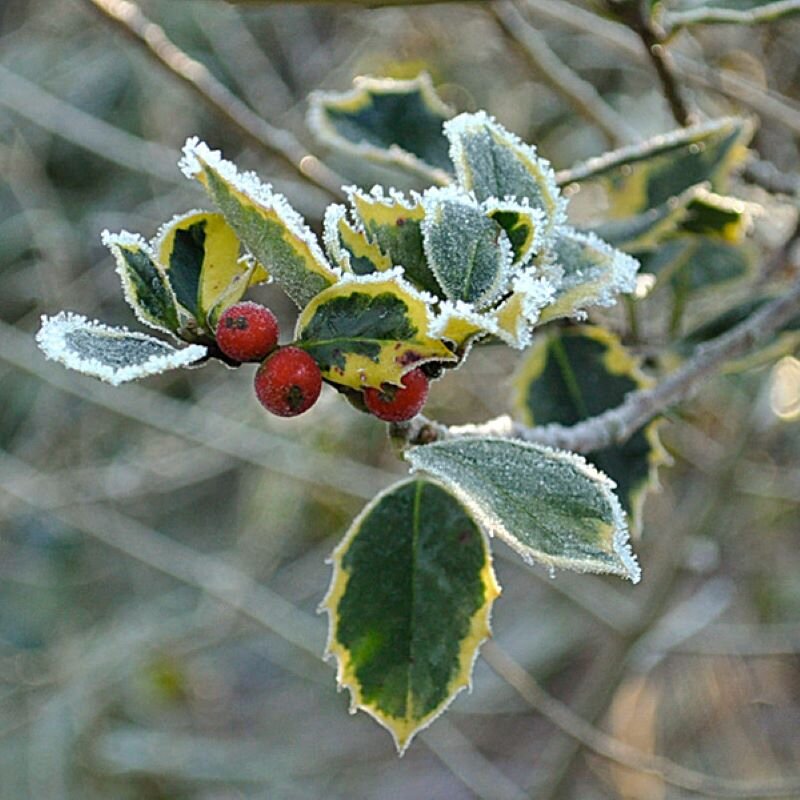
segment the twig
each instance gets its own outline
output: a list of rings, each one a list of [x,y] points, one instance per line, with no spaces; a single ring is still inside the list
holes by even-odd
[[[424,444],[435,440],[465,437],[500,436],[586,453],[623,442],[657,414],[689,397],[728,360],[748,352],[792,318],[800,307],[800,279],[784,295],[762,307],[746,320],[722,336],[698,347],[692,358],[653,388],[634,392],[619,406],[573,426],[550,425],[531,428],[515,422],[505,415],[482,424],[448,427],[420,416],[409,422],[394,427],[395,436],[411,444]]]
[[[177,182],[182,180],[177,165],[178,153],[163,145],[146,141],[76,108],[42,89],[33,83],[0,65],[0,104],[48,131],[112,163],[163,181]]]
[[[204,65],[192,58],[173,43],[162,28],[148,19],[132,0],[85,0],[94,8],[142,48],[173,76],[181,79],[208,105],[260,149],[279,157],[301,176],[333,197],[339,199],[344,197],[341,187],[343,180],[315,157],[311,156],[291,132],[273,126],[261,118],[217,79]]]
[[[800,791],[800,775],[782,779],[756,781],[728,779],[703,773],[683,767],[664,757],[651,755],[627,744],[597,729],[539,686],[532,676],[493,641],[484,644],[482,652],[487,663],[516,690],[522,698],[559,728],[595,754],[636,771],[655,775],[668,784],[712,797],[747,798],[788,797]]]
[[[340,455],[333,456],[313,450],[296,440],[232,420],[214,411],[161,395],[156,391],[133,385],[114,388],[84,377],[72,375],[60,366],[49,364],[33,344],[33,338],[18,331],[8,324],[0,322],[0,359],[28,373],[61,390],[140,423],[172,435],[200,444],[238,459],[316,485],[326,486],[350,496],[370,499],[396,477],[386,471],[365,465]]]
[[[606,102],[593,86],[578,75],[558,57],[548,44],[546,38],[527,21],[512,2],[506,0],[489,5],[488,10],[506,34],[517,43],[531,65],[548,86],[568,101],[579,114],[602,131],[614,147],[634,142],[640,138],[638,134],[618,112]]]
[[[754,25],[772,21],[788,15],[800,13],[800,0],[779,0],[744,10],[732,8],[702,6],[698,8],[682,11],[669,11],[664,14],[663,19],[664,26],[670,34],[683,27],[706,24],[723,24]]]
[[[651,62],[655,69],[661,83],[663,92],[675,120],[682,126],[690,125],[696,120],[689,107],[675,73],[673,62],[665,43],[666,33],[652,18],[649,3],[644,0],[634,0],[630,2],[621,2],[617,0],[608,0],[609,6],[639,37]]]

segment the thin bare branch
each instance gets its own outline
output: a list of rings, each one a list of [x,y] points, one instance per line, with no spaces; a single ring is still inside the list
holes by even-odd
[[[273,126],[261,118],[214,76],[203,64],[192,58],[173,43],[162,28],[146,17],[137,4],[129,0],[85,0],[95,9],[124,33],[173,76],[182,80],[211,108],[260,149],[278,157],[309,182],[322,189],[336,199],[344,198],[341,188],[343,180],[307,150],[291,132]]]
[[[408,423],[399,424],[394,427],[395,435],[411,444],[423,444],[439,439],[484,436],[501,436],[586,453],[623,442],[655,416],[689,397],[728,360],[749,352],[793,317],[800,309],[800,279],[790,289],[777,299],[763,306],[750,317],[727,333],[697,348],[696,352],[685,364],[652,388],[631,393],[620,406],[573,426],[550,425],[530,428],[503,416],[478,425],[448,427],[419,416]]]
[[[746,9],[702,6],[684,11],[669,11],[664,14],[663,21],[664,26],[670,34],[681,28],[696,25],[717,24],[755,25],[773,21],[789,15],[800,13],[800,0],[779,0]]]
[[[170,148],[155,142],[148,142],[87,113],[63,101],[0,64],[0,104],[48,131],[112,163],[163,181],[174,182],[183,181],[176,164],[180,154]]]
[[[793,796],[800,790],[800,776],[760,780],[737,780],[710,775],[686,768],[664,757],[651,755],[604,733],[576,714],[566,705],[550,695],[512,658],[495,641],[484,643],[482,654],[492,669],[512,686],[523,699],[560,729],[595,754],[636,771],[655,775],[668,784],[711,797],[736,798],[772,798]]]
[[[610,143],[616,147],[637,141],[639,135],[617,111],[605,101],[595,88],[566,65],[549,46],[545,37],[528,22],[510,0],[505,0],[489,5],[489,12],[495,19],[507,36],[516,42],[535,71],[551,89],[564,98],[584,118],[603,132]]]

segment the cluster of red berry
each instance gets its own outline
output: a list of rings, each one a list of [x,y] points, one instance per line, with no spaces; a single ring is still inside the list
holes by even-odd
[[[292,417],[303,413],[313,406],[321,393],[322,379],[320,368],[310,354],[301,348],[293,345],[278,347],[279,329],[275,316],[269,309],[253,302],[245,301],[231,306],[220,316],[216,332],[217,345],[223,354],[237,362],[262,362],[256,373],[254,382],[256,397],[266,409],[279,416]],[[422,369],[416,368],[402,377],[402,387],[386,385],[380,389],[368,388],[363,391],[364,406],[379,419],[392,422],[404,421],[416,415],[424,405],[428,395],[429,381]]]

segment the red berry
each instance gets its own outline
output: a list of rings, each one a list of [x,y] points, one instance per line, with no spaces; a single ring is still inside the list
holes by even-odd
[[[254,383],[256,395],[263,406],[271,412],[279,416],[290,417],[301,414],[310,408],[316,401],[321,391],[322,381],[321,372],[316,362],[306,351],[294,346],[288,346],[279,349],[267,358],[257,370]]]
[[[216,331],[216,340],[221,351],[228,357],[237,361],[260,361],[277,347],[279,332],[278,323],[273,313],[267,308],[253,302],[246,301],[235,304],[224,311],[219,319]]]
[[[371,413],[380,419],[391,422],[405,421],[415,416],[423,407],[427,399],[429,387],[429,380],[420,367],[416,368],[402,377],[401,381],[404,386],[400,387],[384,384],[384,388],[380,389],[369,388],[364,391],[364,398],[365,404]]]

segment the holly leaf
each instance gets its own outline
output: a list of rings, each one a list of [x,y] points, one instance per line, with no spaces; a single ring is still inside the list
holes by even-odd
[[[442,125],[454,112],[438,97],[428,73],[422,73],[412,80],[363,77],[355,78],[353,90],[346,92],[315,92],[310,95],[309,127],[324,144],[353,156],[403,168],[413,172],[434,173],[440,182],[449,183],[448,144],[442,133]]]
[[[451,362],[456,358],[444,343],[429,335],[430,323],[428,308],[424,298],[402,279],[400,271],[395,271],[357,278],[347,276],[336,285],[317,295],[300,314],[296,330],[296,344],[309,352],[319,365],[324,377],[331,382],[357,389],[368,387],[379,388],[383,382],[400,386],[402,375],[420,364],[431,361]]]
[[[445,189],[434,189],[426,192],[423,202],[425,216],[421,226],[425,253],[430,267],[448,299],[469,303],[479,308],[489,305],[507,286],[513,260],[513,252],[508,236],[498,223],[488,216],[473,197],[450,187]]]
[[[563,271],[553,302],[543,310],[539,319],[543,322],[562,317],[581,315],[588,306],[613,306],[619,293],[628,293],[634,291],[636,275],[639,268],[639,262],[627,254],[612,247],[591,233],[583,233],[564,227],[552,247],[556,263]]]
[[[130,331],[123,327],[110,327],[76,314],[61,312],[54,317],[42,316],[42,325],[36,337],[37,343],[48,359],[55,360],[67,367],[115,385],[173,369],[192,365],[207,356],[206,347],[193,344],[179,350],[149,335]]]
[[[541,232],[545,226],[545,215],[541,210],[512,200],[500,200],[496,198],[491,198],[482,204],[486,212],[506,233],[512,246],[513,256],[512,269],[519,269],[528,263],[544,245],[544,238]]]
[[[468,509],[444,488],[427,480],[416,478],[393,485],[366,506],[332,554],[333,573],[330,587],[321,607],[329,615],[328,655],[336,656],[338,685],[350,690],[352,710],[361,709],[370,714],[391,733],[401,755],[416,734],[441,714],[462,689],[470,685],[472,668],[481,643],[490,635],[490,609],[499,592],[485,536]]]
[[[596,205],[603,208],[603,218],[616,219],[631,217],[662,205],[691,187],[707,181],[713,191],[724,192],[728,178],[735,167],[742,163],[748,152],[746,146],[753,134],[753,123],[741,118],[722,118],[709,122],[677,130],[594,158],[558,175],[559,185],[578,183],[582,194],[596,185],[605,196],[605,202],[597,201]]]
[[[165,271],[176,298],[181,307],[195,318],[201,327],[213,330],[217,319],[208,319],[213,309],[215,317],[240,300],[249,287],[270,279],[263,267],[246,258],[240,258],[241,245],[236,234],[221,214],[201,211],[193,211],[178,216],[162,227],[152,247]]]
[[[614,484],[578,455],[518,441],[488,437],[446,440],[408,449],[405,456],[414,469],[428,473],[443,483],[466,505],[484,528],[507,543],[527,561],[537,561],[549,566],[585,572],[613,573],[638,583],[640,571],[628,543],[628,531],[623,510],[612,490]]]
[[[614,334],[599,327],[586,325],[548,331],[537,337],[514,376],[514,408],[519,419],[529,425],[545,425],[553,423],[570,426],[619,406],[630,392],[650,386],[651,382],[642,374],[638,362]],[[590,453],[587,459],[617,483],[617,493],[628,516],[630,526],[635,536],[641,531],[641,511],[647,492],[657,485],[657,469],[669,460],[656,432],[660,421],[654,421],[634,434],[627,442]]]
[[[104,230],[102,237],[103,244],[109,248],[116,261],[116,270],[122,284],[124,296],[139,321],[152,328],[174,334],[180,329],[181,323],[176,298],[167,278],[146,241],[140,236],[123,231],[116,235]]]
[[[368,195],[353,186],[346,190],[360,230],[363,230],[369,242],[375,244],[394,266],[402,266],[406,278],[418,288],[437,296],[443,296],[443,291],[428,264],[424,250],[421,226],[425,213],[420,196],[412,192],[409,199],[394,190],[387,198],[380,187],[375,187]]]
[[[699,185],[688,189],[680,195],[659,206],[637,215],[623,219],[609,221],[591,229],[599,237],[614,246],[634,253],[657,248],[667,240],[701,235],[734,243],[740,243],[750,226],[750,217],[746,204],[735,198],[716,194]]]
[[[498,199],[515,198],[518,203],[527,202],[532,207],[544,211],[543,233],[546,239],[566,220],[566,202],[561,196],[550,163],[538,156],[534,147],[525,144],[483,112],[462,114],[444,124],[444,132],[450,142],[450,153],[459,183],[463,189],[473,192],[480,203],[494,197]]]
[[[298,306],[303,307],[318,293],[334,283],[339,278],[338,273],[328,263],[313,233],[284,197],[272,191],[271,187],[261,183],[253,172],[240,174],[232,163],[222,159],[219,152],[210,150],[207,145],[192,137],[184,146],[181,168],[188,177],[197,179],[206,189],[237,236],[259,263],[267,265],[269,272]]]
[[[332,203],[326,210],[324,221],[324,240],[329,257],[342,271],[362,275],[385,271],[393,266],[390,258],[382,252],[378,245],[370,241],[365,232],[356,228],[348,222],[346,206]]]

